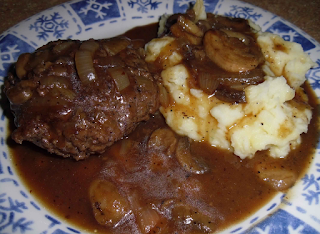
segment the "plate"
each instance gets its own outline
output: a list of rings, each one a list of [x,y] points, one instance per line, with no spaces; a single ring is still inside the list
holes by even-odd
[[[135,26],[156,22],[161,15],[165,13],[170,14],[180,12],[184,12],[192,1],[186,0],[75,0],[52,8],[33,16],[11,28],[0,35],[0,80],[1,86],[9,68],[17,59],[21,53],[30,52],[52,40],[71,38],[82,40],[92,38],[98,39],[116,36]],[[224,233],[320,233],[320,145],[318,145],[314,159],[308,171],[287,194],[279,194],[257,212],[242,222],[228,228]],[[61,220],[44,207],[36,199],[32,197],[19,178],[14,170],[6,142],[8,135],[7,126],[8,122],[1,108],[0,129],[0,233],[51,234],[63,234],[86,233]],[[204,0],[206,11],[233,17],[239,17],[249,19],[261,26],[262,30],[278,34],[286,40],[300,43],[304,49],[319,66],[307,72],[307,77],[318,98],[320,97],[320,44],[304,32],[290,23],[271,13],[252,5],[235,0]]]

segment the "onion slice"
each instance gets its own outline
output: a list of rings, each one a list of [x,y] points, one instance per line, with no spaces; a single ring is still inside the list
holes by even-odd
[[[27,64],[30,59],[31,55],[30,53],[25,53],[21,55],[20,55],[16,63],[16,72],[17,76],[21,79],[26,76],[27,72],[26,68],[25,70],[25,65]]]
[[[126,38],[113,38],[111,39],[110,39],[103,41],[103,47],[107,52],[109,56],[113,56],[117,54],[121,51],[125,49],[130,43],[130,40]]]
[[[90,40],[83,42],[80,47],[80,50],[85,50],[89,51],[93,54],[99,47],[99,44],[93,40]]]
[[[220,82],[219,83],[219,79],[216,78],[209,73],[205,72],[200,72],[198,80],[200,89],[201,89],[205,92],[209,94],[213,94],[218,87]]]
[[[184,31],[198,37],[203,37],[204,33],[202,31],[194,22],[187,18],[181,15],[180,17],[179,15],[177,22],[180,27],[183,28]]]
[[[58,54],[64,51],[65,51],[71,47],[74,43],[74,41],[65,41],[63,42],[58,44],[54,46],[52,50],[54,53],[58,53]]]
[[[146,91],[147,90],[153,90],[154,83],[153,82],[153,81],[147,78],[142,76],[138,76],[136,79],[137,84],[141,87],[144,87]]]
[[[119,92],[123,90],[130,85],[130,81],[127,74],[126,74],[125,70],[121,67],[116,67],[112,68],[109,68],[108,71],[111,76],[115,82],[116,86]]]
[[[161,107],[162,105],[165,109],[166,108],[168,107],[170,103],[170,99],[169,94],[164,86],[165,85],[159,84],[158,84],[160,96],[160,101]]]
[[[233,89],[229,87],[224,87],[221,89],[217,89],[217,91],[215,93],[215,97],[222,101],[232,103],[245,103],[246,101],[245,92],[240,90]]]
[[[96,77],[96,73],[94,68],[93,65],[92,53],[90,51],[86,50],[78,50],[75,54],[75,58],[76,68],[81,81],[82,81],[83,84],[87,84],[94,80]]]

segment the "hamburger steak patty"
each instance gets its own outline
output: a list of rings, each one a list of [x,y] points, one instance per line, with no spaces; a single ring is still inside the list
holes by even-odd
[[[144,60],[143,42],[120,37],[111,39],[82,41],[66,40],[61,40],[48,43],[31,54],[27,53],[20,56],[16,64],[15,72],[9,74],[5,84],[4,90],[11,104],[11,109],[15,116],[15,124],[17,128],[12,132],[12,137],[18,144],[28,140],[52,153],[66,157],[72,157],[78,160],[83,159],[92,154],[101,153],[108,147],[134,130],[140,121],[146,120],[159,108],[159,94],[157,85]]]

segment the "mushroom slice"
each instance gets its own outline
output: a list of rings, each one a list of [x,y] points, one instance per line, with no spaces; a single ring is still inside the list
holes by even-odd
[[[225,70],[231,72],[242,72],[254,69],[261,63],[264,61],[264,58],[260,48],[255,42],[251,36],[247,35],[242,36],[247,40],[241,40],[239,35],[240,33],[236,33],[236,36],[228,36],[228,34],[223,31],[219,30],[210,30],[205,33],[204,39],[204,46],[206,54],[212,61]],[[235,33],[229,33],[229,35],[233,35]]]
[[[288,189],[293,186],[298,177],[296,173],[293,171],[289,169],[287,169],[276,163],[268,162],[263,162],[265,163],[261,163],[257,164],[255,168],[258,173],[257,174],[260,179],[264,181],[277,191],[284,191]]]
[[[125,197],[121,195],[116,186],[112,183],[106,180],[96,179],[98,180],[94,180],[90,186],[89,194],[92,207],[95,218],[100,225],[112,226],[119,222],[129,211],[130,213],[129,204]]]
[[[206,173],[209,170],[206,164],[199,159],[193,157],[191,153],[190,144],[189,139],[186,137],[182,137],[184,138],[180,138],[177,144],[176,153],[176,157],[178,160],[181,166],[187,171],[194,174],[202,174]]]

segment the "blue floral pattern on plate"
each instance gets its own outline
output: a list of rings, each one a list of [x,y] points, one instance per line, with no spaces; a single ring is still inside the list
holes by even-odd
[[[149,10],[154,10],[158,9],[158,5],[162,3],[163,2],[152,0],[145,1],[141,0],[130,0],[129,2],[128,0],[128,4],[132,9],[136,9],[139,12],[144,13],[148,13]]]
[[[63,18],[58,12],[54,12],[53,14],[49,16],[43,15],[41,17],[37,18],[35,22],[34,23],[30,25],[29,29],[32,31],[34,30],[37,34],[38,39],[46,41],[50,34],[51,34],[56,38],[62,38],[69,25],[68,20],[63,19]]]
[[[7,35],[1,38],[0,41],[0,81],[3,82],[3,77],[5,77],[9,68],[17,59],[20,54],[24,52],[30,52],[34,51],[35,47],[29,44],[23,40],[19,38],[13,34],[7,34]]]
[[[287,25],[281,21],[277,21],[269,27],[266,31],[274,33],[279,35],[287,41],[293,41],[298,43],[301,44],[305,52],[312,49],[315,48],[315,44],[314,44],[309,40],[295,30],[291,27]]]
[[[36,48],[52,40],[72,38],[81,39],[111,37],[122,33],[132,27],[158,21],[159,17],[165,13],[169,14],[185,11],[195,0],[74,0],[42,12],[16,25],[0,35],[0,83],[2,83],[9,69],[21,53],[31,52]],[[279,194],[257,212],[242,222],[222,231],[226,233],[319,233],[320,227],[320,143],[317,148],[316,155],[307,174],[286,194]],[[0,123],[0,233],[29,234],[39,233],[44,234],[64,234],[85,233],[50,213],[34,198],[30,194],[18,177],[11,164],[9,150],[6,144],[8,136],[7,126],[8,122],[3,113],[1,108]],[[290,23],[264,10],[249,4],[234,0],[204,0],[206,11],[233,17],[239,17],[249,19],[260,25],[263,31],[267,31],[278,34],[286,40],[300,43],[304,49],[319,66],[308,71],[307,78],[319,98],[320,94],[320,44],[304,32]]]
[[[81,18],[82,22],[86,25],[88,25],[105,21],[111,19],[115,18],[120,17],[120,14],[117,2],[116,0],[82,0],[84,1],[80,1],[70,4],[70,5],[77,15]]]

